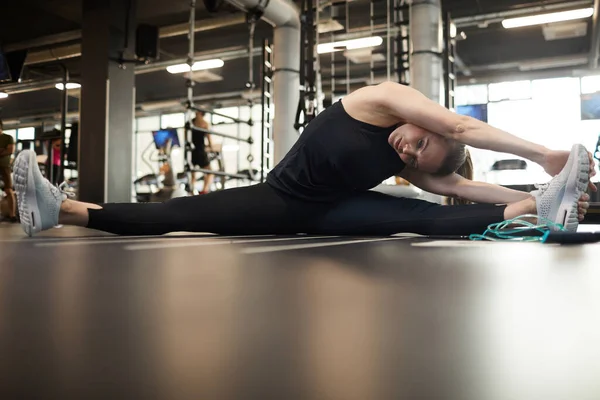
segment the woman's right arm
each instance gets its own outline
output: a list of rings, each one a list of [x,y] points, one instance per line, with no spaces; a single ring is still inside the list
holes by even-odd
[[[459,198],[478,203],[505,204],[519,201],[531,198],[529,193],[514,190],[497,185],[469,180],[457,174],[440,177],[421,172],[412,168],[406,167],[400,174],[402,177],[414,185],[428,192],[445,196]]]

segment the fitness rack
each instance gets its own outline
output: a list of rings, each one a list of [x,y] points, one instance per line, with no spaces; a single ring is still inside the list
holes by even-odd
[[[408,3],[404,0],[370,0],[369,5],[370,22],[368,30],[359,31],[372,36],[380,35],[385,38],[385,47],[372,49],[367,75],[350,76],[350,57],[339,58],[334,51],[330,53],[330,74],[322,76],[325,79],[330,79],[331,85],[330,95],[332,99],[338,96],[342,96],[350,92],[352,83],[368,82],[376,85],[381,79],[398,82],[408,85],[409,55],[408,28]],[[350,29],[351,8],[349,2],[332,2],[325,0],[320,7],[330,7],[332,18],[339,21],[344,27],[344,39],[340,35],[336,36],[333,32],[326,35],[328,41],[334,42],[351,37],[357,32]],[[383,55],[381,61],[378,60],[377,55]]]
[[[316,60],[315,53],[315,33],[316,31],[313,0],[301,0],[300,11],[301,9],[301,40],[300,67],[300,96],[296,114],[294,128],[297,130],[304,127],[315,118],[317,110],[316,97],[316,83],[315,64]],[[301,123],[302,115],[304,117]]]
[[[261,125],[261,161],[260,182],[265,182],[265,169],[270,170],[272,167],[272,154],[271,150],[273,149],[272,119],[271,114],[272,110],[273,60],[273,48],[268,39],[264,39],[262,47],[262,61],[261,65],[262,71],[261,90],[262,88],[261,103],[262,118]]]
[[[250,165],[246,174],[238,173],[231,173],[200,168],[194,168],[191,161],[191,153],[194,148],[192,140],[192,131],[200,132],[242,142],[246,142],[250,145],[254,143],[251,134],[246,138],[235,136],[197,127],[193,125],[193,113],[198,111],[228,119],[239,124],[245,124],[251,127],[254,125],[252,118],[252,100],[249,100],[250,106],[250,115],[248,120],[233,117],[217,112],[213,110],[196,106],[193,99],[193,88],[195,84],[192,77],[192,67],[194,63],[195,51],[195,42],[194,38],[195,30],[195,16],[196,0],[190,0],[190,13],[188,39],[189,44],[187,62],[189,66],[189,71],[186,80],[187,91],[185,133],[184,160],[184,169],[186,173],[192,172],[196,172],[232,178],[255,180],[251,163],[255,160],[251,153],[251,147],[247,159]],[[253,63],[253,48],[255,24],[261,17],[264,9],[259,1],[258,6],[247,14],[247,20],[249,27],[249,77],[246,87],[250,90],[254,90]],[[264,149],[261,153],[261,172],[265,169]],[[263,116],[265,115],[263,100]]]
[[[69,74],[68,70],[64,64],[60,64],[63,71],[63,77],[62,81],[63,89],[61,93],[61,104],[60,108],[61,112],[60,135],[52,140],[61,139],[60,154],[60,160],[61,160],[58,172],[58,176],[55,181],[53,168],[50,168],[48,172],[48,179],[52,182],[62,182],[64,179],[64,166],[65,156],[67,152],[66,145],[66,117],[68,109],[68,101],[67,84],[69,81]],[[53,166],[54,156],[51,146],[50,146],[49,153],[49,165]]]
[[[449,109],[453,110],[455,106],[456,71],[455,66],[455,56],[456,40],[452,38],[451,31],[452,20],[449,12],[443,10],[443,34],[444,48],[443,52],[444,62],[444,91],[445,107]]]
[[[397,34],[395,40],[395,67],[394,69],[397,75],[397,79],[399,83],[408,86],[410,83],[410,48],[409,5],[405,0],[395,0],[394,11],[394,24],[397,29]]]

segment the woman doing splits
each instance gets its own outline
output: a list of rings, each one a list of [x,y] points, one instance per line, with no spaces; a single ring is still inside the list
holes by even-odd
[[[488,225],[526,214],[533,214],[563,225],[573,232],[586,213],[589,199],[585,189],[597,190],[588,180],[595,174],[593,158],[582,145],[574,145],[571,151],[555,151],[519,138],[473,118],[458,115],[430,100],[418,91],[400,84],[386,82],[356,90],[320,113],[304,130],[293,147],[268,175],[265,183],[215,192],[197,197],[176,198],[162,203],[123,203],[91,204],[72,200],[42,177],[32,151],[22,151],[15,163],[15,180],[22,226],[29,236],[60,224],[81,226],[122,235],[159,235],[176,231],[239,235],[282,234],[387,235],[406,232],[428,235],[464,235],[483,232]],[[465,145],[519,156],[540,164],[553,179],[533,192],[528,193],[467,179],[456,173],[466,161]],[[394,197],[369,190],[393,175],[402,177],[423,190],[445,196],[465,199],[478,204],[447,206],[416,199]]]

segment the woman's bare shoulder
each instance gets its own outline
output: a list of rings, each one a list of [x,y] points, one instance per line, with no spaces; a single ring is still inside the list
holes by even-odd
[[[401,121],[396,117],[390,114],[388,109],[381,100],[383,92],[381,85],[366,86],[356,90],[343,98],[342,103],[346,112],[353,118],[366,123],[377,126],[387,127],[403,121]]]

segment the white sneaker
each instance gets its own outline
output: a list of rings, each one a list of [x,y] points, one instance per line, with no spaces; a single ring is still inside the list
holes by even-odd
[[[583,145],[577,144],[573,146],[567,162],[561,172],[549,182],[538,186],[539,189],[530,193],[536,198],[538,216],[562,225],[570,232],[576,232],[579,223],[578,218],[578,201],[587,188],[589,179],[589,159],[587,151]],[[552,230],[558,230],[553,227]]]
[[[32,237],[35,233],[52,228],[58,225],[58,221],[61,204],[68,196],[59,189],[54,186],[46,179],[42,175],[37,163],[35,151],[25,150],[18,155],[13,165],[14,179],[14,184],[18,205],[20,215],[21,225],[28,236]]]

